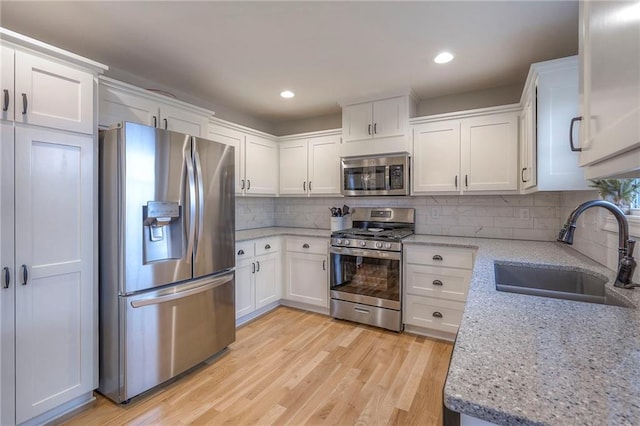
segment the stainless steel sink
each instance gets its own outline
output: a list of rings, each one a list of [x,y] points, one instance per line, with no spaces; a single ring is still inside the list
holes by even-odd
[[[494,262],[496,290],[508,292],[570,300],[626,307],[632,307],[629,303],[605,291],[605,285],[608,280],[605,276],[591,272],[570,270],[548,265],[517,265]]]

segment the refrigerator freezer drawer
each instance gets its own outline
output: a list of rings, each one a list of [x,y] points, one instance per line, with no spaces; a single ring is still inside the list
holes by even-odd
[[[149,294],[121,298],[121,312],[124,312],[124,358],[121,364],[123,381],[121,390],[121,401],[127,400],[181,373],[205,360],[235,341],[235,303],[234,272],[222,276],[176,286],[167,290],[153,292]]]

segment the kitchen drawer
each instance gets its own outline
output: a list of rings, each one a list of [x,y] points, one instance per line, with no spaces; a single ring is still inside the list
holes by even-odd
[[[466,298],[469,286],[471,275],[471,270],[409,264],[406,267],[405,289],[406,293],[421,296],[425,296],[464,302]]]
[[[237,242],[235,250],[236,252],[236,262],[246,259],[251,259],[254,255],[254,241],[243,241],[241,242]]]
[[[290,251],[306,253],[320,254],[324,255],[328,253],[328,249],[329,239],[319,238],[308,238],[298,237],[292,238],[290,237],[286,239],[286,250]]]
[[[255,241],[255,246],[256,256],[280,251],[280,238],[269,238],[267,239],[263,239]]]
[[[417,326],[452,333],[457,333],[463,315],[464,307],[464,303],[418,296],[406,295],[403,315],[405,324]]]
[[[434,246],[411,246],[406,248],[405,253],[405,258],[407,263],[417,264],[429,266],[433,266],[468,269],[472,269],[473,265],[473,251],[468,249]]]

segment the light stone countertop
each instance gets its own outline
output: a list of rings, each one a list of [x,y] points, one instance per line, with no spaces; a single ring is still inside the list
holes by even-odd
[[[616,289],[612,284],[615,273],[560,243],[415,235],[402,240],[405,245],[421,244],[468,247],[478,249],[464,314],[455,345],[444,391],[445,405],[452,410],[501,425],[625,425],[640,424],[640,310],[517,294],[496,291],[494,280],[494,260],[563,266],[569,269],[584,269],[610,277],[606,290],[636,306],[640,306],[640,289],[632,290]]]
[[[283,236],[287,235],[294,236],[323,237],[330,238],[331,232],[329,229],[315,229],[305,228],[283,227],[270,227],[266,228],[258,228],[236,231],[236,242],[276,236]]]

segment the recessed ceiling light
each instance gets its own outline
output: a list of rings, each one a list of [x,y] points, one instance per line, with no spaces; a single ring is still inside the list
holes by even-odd
[[[434,58],[434,62],[439,63],[437,64],[442,64],[450,62],[454,57],[454,55],[448,52],[441,52]]]
[[[287,90],[280,92],[280,96],[283,98],[292,98],[296,95],[291,91]]]

